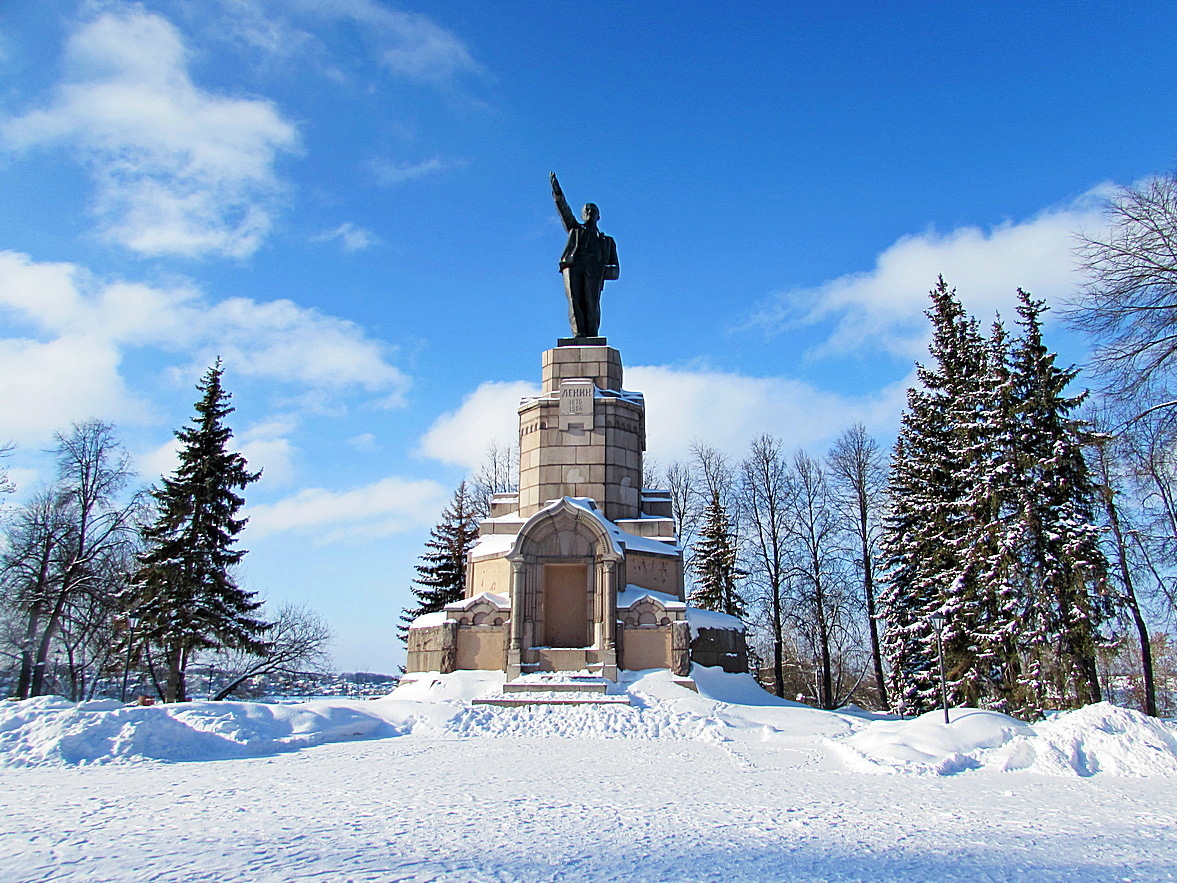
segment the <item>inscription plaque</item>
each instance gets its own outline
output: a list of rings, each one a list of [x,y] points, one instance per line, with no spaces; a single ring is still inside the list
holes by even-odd
[[[594,429],[594,419],[596,388],[592,380],[565,380],[561,382],[559,404],[559,421],[561,430],[567,431],[575,427],[583,432]]]

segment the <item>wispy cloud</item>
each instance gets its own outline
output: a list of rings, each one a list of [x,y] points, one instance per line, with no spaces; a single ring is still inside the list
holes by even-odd
[[[344,393],[362,391],[386,406],[400,401],[408,380],[389,360],[393,348],[369,336],[356,324],[285,300],[261,301],[241,297],[211,302],[193,287],[160,288],[136,283],[100,280],[73,263],[38,263],[21,253],[0,252],[0,312],[13,335],[0,340],[0,372],[10,380],[0,388],[0,424],[18,440],[41,440],[68,422],[93,416],[138,422],[146,418],[151,408],[129,389],[120,367],[126,350],[147,347],[186,359],[186,374],[194,374],[220,354],[237,374],[267,379],[300,392]],[[283,433],[268,430],[271,456],[281,453],[274,443]]]
[[[330,54],[314,29],[324,20],[353,26],[359,44],[368,47],[371,59],[388,75],[447,89],[453,88],[464,75],[481,75],[485,73],[462,40],[456,34],[425,15],[400,11],[376,0],[221,0],[220,4],[234,37],[272,56],[304,60],[312,55],[322,71],[334,79],[344,79],[343,69],[352,59],[330,60]],[[349,47],[354,47],[357,41],[348,41]]]
[[[396,163],[384,160],[377,160],[372,162],[372,169],[378,183],[384,186],[393,186],[441,172],[454,164],[444,162],[439,158],[435,157],[416,163]]]
[[[297,150],[297,131],[268,100],[220,97],[195,86],[188,73],[188,52],[177,29],[161,16],[131,4],[114,7],[82,25],[70,38],[65,53],[67,75],[45,106],[4,122],[0,134],[8,147],[19,151],[58,143],[75,148],[88,168],[96,186],[95,210],[105,237],[143,255],[199,256],[213,254],[242,258],[254,252],[270,230],[271,216],[282,189],[273,169],[278,156]]]
[[[248,510],[249,524],[248,535],[251,540],[286,531],[314,534],[317,543],[323,544],[349,540],[370,539],[430,524],[442,507],[449,492],[440,484],[429,480],[411,481],[391,477],[361,487],[339,491],[310,487],[275,503],[255,505]]]
[[[482,72],[482,68],[474,59],[462,40],[453,33],[424,15],[399,11],[375,0],[299,0],[295,5],[305,13],[337,19],[349,19],[362,26],[363,32],[377,44],[379,62],[393,74],[438,85],[451,85],[460,74]]]
[[[483,462],[488,445],[493,441],[503,445],[510,445],[518,435],[517,408],[522,397],[538,394],[537,384],[521,381],[507,382],[484,382],[464,398],[459,408],[438,418],[420,439],[417,454],[473,470]]]
[[[345,252],[353,252],[365,250],[379,244],[380,240],[374,233],[351,222],[345,222],[336,228],[313,237],[313,241],[320,242],[329,242],[338,240]]]
[[[940,274],[959,291],[968,309],[983,319],[999,309],[1010,314],[1018,286],[1058,304],[1080,283],[1073,257],[1076,231],[1094,229],[1103,223],[1100,205],[1109,188],[1103,184],[1071,202],[1049,208],[1023,221],[1007,222],[988,229],[968,225],[943,233],[932,231],[902,237],[880,254],[872,270],[840,276],[817,287],[784,291],[773,296],[747,323],[774,333],[799,325],[834,324],[828,340],[810,355],[828,356],[866,349],[913,357],[922,355],[928,339],[927,294]]]

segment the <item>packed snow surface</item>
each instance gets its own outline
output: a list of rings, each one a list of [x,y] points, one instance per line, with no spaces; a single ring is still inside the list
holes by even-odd
[[[954,709],[948,726],[939,712],[904,721],[857,711],[832,714],[768,695],[748,676],[695,667],[696,694],[662,671],[636,673],[610,692],[628,693],[631,705],[495,707],[471,702],[501,692],[501,672],[414,675],[384,699],[277,705],[229,702],[143,707],[42,698],[0,706],[0,777],[4,793],[0,843],[0,880],[610,880],[1164,880],[1177,878],[1177,735],[1170,725],[1103,703],[1030,724],[980,709]]]

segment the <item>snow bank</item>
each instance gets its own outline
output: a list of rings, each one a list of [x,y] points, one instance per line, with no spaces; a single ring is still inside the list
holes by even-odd
[[[930,712],[912,720],[879,720],[845,739],[834,741],[851,767],[864,771],[948,775],[968,770],[1019,771],[1058,776],[1089,776],[1100,774],[1127,776],[1177,776],[1177,737],[1161,721],[1104,702],[1073,711],[1057,713],[1033,726],[1003,714],[976,709],[951,709],[950,724],[944,725],[941,711]]]
[[[375,701],[336,700],[280,705],[239,702],[196,702],[174,706],[125,707],[109,701],[76,704],[49,697],[0,704],[0,766],[23,767],[162,761],[200,761],[265,756],[326,743],[360,738],[417,737],[428,739],[521,738],[672,741],[722,745],[739,755],[749,743],[810,758],[819,767],[893,774],[946,775],[967,771],[1022,771],[1059,776],[1177,776],[1177,735],[1161,722],[1105,703],[1057,715],[1033,726],[1004,715],[976,709],[955,709],[947,727],[937,711],[912,720],[896,720],[861,711],[827,712],[769,695],[750,677],[694,665],[691,672],[699,692],[684,688],[666,669],[624,673],[611,694],[628,694],[629,705],[500,707],[473,704],[471,700],[500,693],[505,676],[500,672],[421,673],[406,677],[390,695]]]
[[[146,760],[179,761],[213,760],[266,755],[333,741],[397,733],[387,721],[359,707],[362,703],[316,702],[297,705],[273,705],[244,702],[196,702],[170,706],[124,707],[113,700],[75,704],[55,697],[44,697],[0,705],[0,765],[9,766],[75,765]]]

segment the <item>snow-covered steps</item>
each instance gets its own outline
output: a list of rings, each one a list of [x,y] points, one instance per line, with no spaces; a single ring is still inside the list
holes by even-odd
[[[603,705],[614,706],[631,704],[629,694],[611,695],[596,693],[582,693],[547,691],[538,692],[515,692],[510,695],[492,696],[471,699],[472,705],[487,705],[505,707],[538,706]]]
[[[561,692],[570,692],[606,694],[611,682],[599,676],[558,672],[544,672],[524,675],[503,685],[502,689],[504,693]]]
[[[613,682],[590,672],[535,672],[522,675],[503,685],[501,695],[483,697],[472,700],[473,704],[513,707],[537,705],[630,705],[630,697]]]

